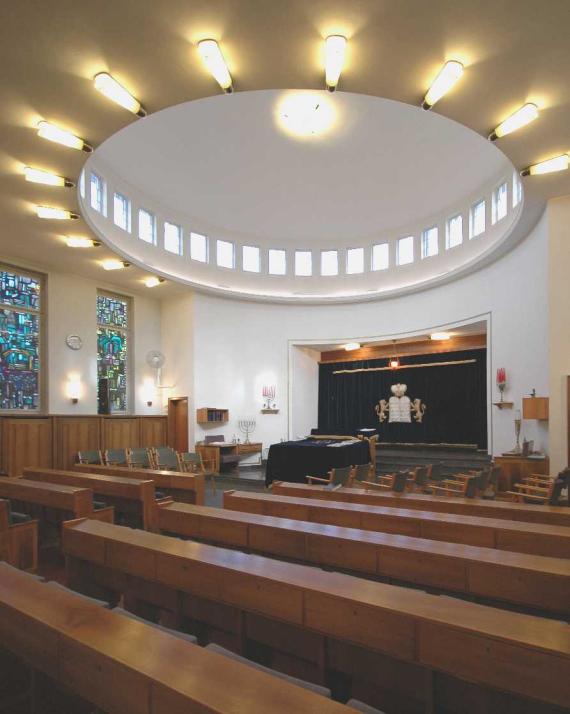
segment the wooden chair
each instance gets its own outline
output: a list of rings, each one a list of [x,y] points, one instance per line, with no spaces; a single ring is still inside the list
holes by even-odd
[[[106,449],[104,455],[105,465],[112,466],[128,466],[128,455],[126,449]]]
[[[492,464],[486,489],[481,495],[481,497],[488,500],[495,499],[497,495],[498,489],[498,481],[502,468],[499,466]]]
[[[565,487],[570,487],[570,469],[567,468],[561,472],[556,479],[552,479],[548,482],[539,482],[546,485],[535,485],[531,483],[514,484],[515,491],[511,491],[505,492],[509,495],[516,501],[521,502],[528,501],[556,506],[559,502],[562,492]]]
[[[367,481],[359,482],[365,489],[375,488],[389,490],[400,493],[405,491],[410,477],[410,471],[405,470],[391,474],[385,475],[380,477],[379,481]]]
[[[372,462],[364,464],[359,464],[354,467],[351,480],[351,484],[357,484],[368,481],[375,480],[375,476],[374,467]]]
[[[78,463],[83,464],[91,464],[104,465],[102,453],[100,450],[91,450],[89,451],[79,451],[77,455]]]
[[[152,468],[153,466],[151,452],[146,448],[131,448],[127,449],[128,465],[135,468]]]
[[[317,484],[315,485],[322,484],[334,487],[348,486],[352,482],[353,468],[355,467],[347,466],[346,467],[334,468],[329,471],[327,477],[305,476],[310,485]]]
[[[179,466],[179,470],[183,472],[190,473],[202,474],[206,477],[210,477],[212,492],[216,493],[215,475],[216,477],[215,464],[215,459],[204,459],[202,455],[198,453],[188,452],[177,453]]]
[[[170,447],[157,447],[151,449],[154,468],[160,470],[167,470],[176,471],[180,470],[178,455],[176,451]]]
[[[479,481],[480,474],[457,474],[459,478],[442,480],[442,486],[431,485],[430,489],[435,493],[442,493],[447,496],[459,496],[467,498],[475,498],[477,494],[477,488]]]

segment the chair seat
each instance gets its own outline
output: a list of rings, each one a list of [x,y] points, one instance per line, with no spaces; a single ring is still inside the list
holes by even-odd
[[[159,624],[154,623],[136,615],[125,609],[120,607],[116,607],[112,611],[134,620],[151,626],[165,633],[169,634],[193,644],[197,644],[198,642],[196,637],[192,635],[169,628],[163,626]]]
[[[15,511],[10,511],[10,524],[14,525],[31,521],[32,517],[28,514]]]
[[[266,667],[224,648],[214,643],[207,645],[206,649],[228,657],[241,663],[247,665],[271,675],[275,676],[290,683],[326,697],[330,698],[331,694],[330,690],[320,685],[305,681]]]
[[[106,503],[102,501],[94,500],[93,502],[93,506],[95,511],[100,510],[107,508],[107,504]]]
[[[167,495],[165,492],[159,491],[155,491],[155,498],[158,499],[163,499],[167,497]]]
[[[354,710],[356,710],[365,714],[385,714],[383,711],[372,707],[356,699],[352,699],[347,702],[346,706]]]
[[[65,586],[58,582],[54,581],[50,581],[46,583],[46,586],[64,591],[75,595],[87,601],[92,603],[106,608],[110,607],[108,602],[95,598],[91,597],[75,591]]]

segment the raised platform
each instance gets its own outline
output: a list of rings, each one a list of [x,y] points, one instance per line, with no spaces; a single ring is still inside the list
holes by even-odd
[[[477,449],[476,445],[430,444],[409,444],[377,443],[376,450],[376,473],[386,473],[422,465],[433,464],[434,468],[433,476],[437,478],[449,476],[462,471],[481,469],[489,464],[492,457],[484,450]]]

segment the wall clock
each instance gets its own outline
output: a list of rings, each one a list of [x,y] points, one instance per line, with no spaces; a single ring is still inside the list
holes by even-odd
[[[82,346],[82,340],[80,336],[75,334],[71,334],[66,337],[66,343],[69,348],[73,350],[80,350]]]

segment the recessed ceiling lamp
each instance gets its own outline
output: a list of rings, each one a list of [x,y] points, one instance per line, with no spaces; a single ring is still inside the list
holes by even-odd
[[[165,282],[165,279],[160,277],[152,276],[146,277],[143,281],[146,287],[151,288],[155,287]]]
[[[64,239],[68,247],[75,248],[87,248],[98,247],[102,244],[100,242],[87,238],[79,236],[66,236]]]
[[[332,103],[324,93],[319,94],[312,92],[300,92],[287,94],[278,107],[278,122],[287,133],[300,138],[307,138],[323,134],[331,128],[335,119],[335,113]]]
[[[344,64],[347,41],[346,37],[339,35],[329,35],[325,41],[325,78],[327,89],[331,92],[335,91],[338,84],[342,69]]]
[[[72,133],[46,121],[40,121],[37,126],[39,136],[53,142],[78,150],[82,150],[86,152],[92,152],[93,148],[82,139]]]
[[[46,219],[53,219],[60,220],[75,219],[79,218],[78,214],[71,212],[67,210],[53,207],[43,206],[36,206],[36,214],[39,218]]]
[[[569,166],[569,154],[562,154],[562,155],[540,162],[521,171],[521,176],[538,175],[550,173],[565,170],[567,170]]]
[[[489,135],[489,139],[492,141],[507,135],[523,127],[538,118],[539,114],[537,105],[532,103],[526,103],[495,128],[493,132]]]
[[[212,39],[203,39],[198,44],[198,50],[203,61],[206,67],[218,83],[225,93],[230,93],[233,91],[232,78],[220,48],[218,42]]]
[[[461,77],[464,71],[464,67],[462,63],[455,60],[451,60],[445,63],[427,92],[421,105],[423,109],[427,110],[434,106],[437,101],[447,94]]]
[[[53,186],[64,187],[73,187],[75,183],[63,177],[44,170],[26,166],[24,169],[25,181]]]
[[[136,115],[143,118],[147,113],[138,100],[132,95],[115,79],[109,74],[105,72],[100,72],[94,78],[94,85],[97,90],[109,99],[119,105]]]
[[[344,350],[347,351],[353,351],[359,349],[361,347],[360,343],[356,342],[352,342],[344,345]]]
[[[430,339],[436,341],[443,341],[448,340],[451,338],[451,334],[446,332],[435,332],[430,335]]]
[[[100,262],[104,270],[110,271],[115,270],[119,270],[125,268],[130,267],[130,263],[117,259],[107,259]]]

